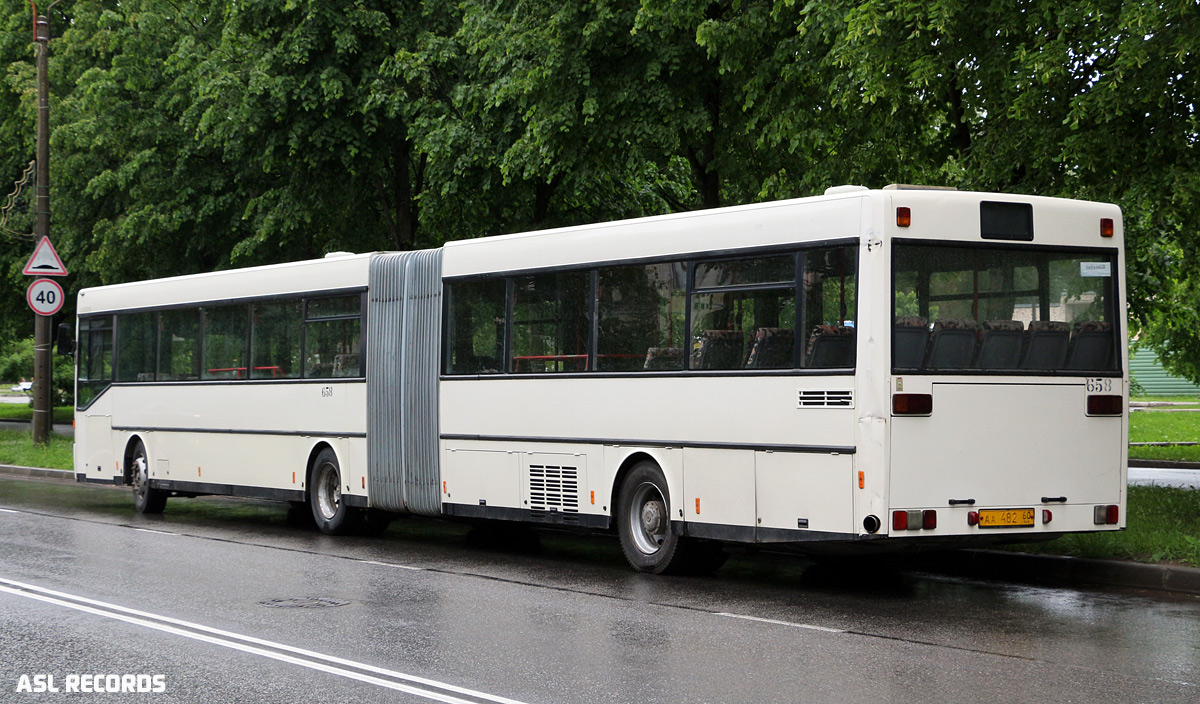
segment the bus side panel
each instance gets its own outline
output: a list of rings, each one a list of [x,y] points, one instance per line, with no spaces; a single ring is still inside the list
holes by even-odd
[[[111,481],[116,482],[122,475],[122,468],[113,450],[111,416],[93,411],[79,414],[81,422],[77,424],[78,437],[74,447],[74,465],[77,478],[83,481]]]
[[[853,482],[854,462],[852,456],[827,454],[760,452],[755,454],[755,481],[759,527],[764,528],[792,530],[801,529],[833,533],[854,533],[854,515],[849,509],[853,500]]]
[[[700,449],[684,448],[683,510],[685,519],[689,522],[736,526],[753,526],[755,522],[755,452],[747,450]]]

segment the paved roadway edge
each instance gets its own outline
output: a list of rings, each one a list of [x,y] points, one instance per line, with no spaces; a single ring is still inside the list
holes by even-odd
[[[995,550],[963,550],[946,553],[934,553],[919,559],[917,563],[924,567],[958,575],[996,579],[1071,584],[1090,584],[1155,590],[1200,595],[1200,569],[1181,566],[1087,559],[1062,556],[1036,555]],[[18,478],[36,478],[75,482],[75,476],[72,471],[7,465],[0,464],[0,474]]]

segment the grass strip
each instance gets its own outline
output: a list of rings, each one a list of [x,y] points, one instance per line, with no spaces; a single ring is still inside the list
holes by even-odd
[[[1200,491],[1167,487],[1145,486],[1129,486],[1128,491],[1128,526],[1125,531],[1065,535],[1052,542],[1011,545],[1010,549],[1026,552],[1097,559],[1124,560],[1146,563],[1176,563],[1200,568]]]
[[[0,420],[32,421],[33,408],[29,404],[0,403]],[[74,409],[69,406],[60,406],[53,409],[53,423],[70,424],[73,420]]]
[[[1153,410],[1139,410],[1130,413],[1130,442],[1176,442],[1200,440],[1200,412],[1177,412]],[[1147,460],[1200,462],[1200,446],[1186,446],[1152,447],[1131,445],[1128,450],[1130,458]]]
[[[31,431],[19,430],[0,430],[0,464],[4,464],[31,467],[71,470],[73,466],[73,439],[51,433],[48,444],[44,446],[34,445]]]

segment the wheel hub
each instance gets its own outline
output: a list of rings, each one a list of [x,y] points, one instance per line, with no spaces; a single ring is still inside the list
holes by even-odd
[[[649,501],[642,506],[641,513],[641,522],[643,530],[650,536],[656,536],[663,532],[663,527],[665,508],[661,502],[657,501]]]

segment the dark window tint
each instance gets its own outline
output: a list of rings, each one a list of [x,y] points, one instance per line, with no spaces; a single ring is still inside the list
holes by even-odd
[[[802,366],[809,368],[849,368],[855,366],[856,322],[854,318],[856,307],[856,250],[850,246],[809,251],[802,254],[802,291],[806,337],[802,353]]]
[[[1028,371],[1110,372],[1119,369],[1117,347],[1118,323],[1112,311],[1115,281],[1115,260],[1111,254],[1013,249],[979,249],[949,246],[897,245],[894,256],[893,368],[938,371]]]
[[[299,300],[265,303],[252,306],[252,367],[250,377],[254,379],[285,379],[298,378],[301,373],[302,304]]]
[[[247,378],[247,361],[249,349],[249,314],[247,306],[236,305],[207,308],[203,309],[204,331],[203,361],[204,367],[202,379],[236,379]]]
[[[308,320],[321,318],[354,317],[359,316],[361,309],[361,295],[356,294],[352,295],[308,300],[307,315]]]
[[[511,371],[519,373],[584,371],[588,369],[588,353],[590,345],[590,326],[588,308],[588,294],[590,287],[590,274],[586,272],[568,272],[534,276],[518,277],[513,280],[513,315]]]
[[[495,374],[503,371],[506,287],[505,279],[489,279],[476,281],[458,282],[448,286],[449,312],[446,373],[451,374]]]
[[[158,381],[178,381],[195,380],[199,378],[199,310],[180,310],[162,311],[159,316],[158,353]]]
[[[795,289],[794,285],[785,288],[744,291],[726,291],[692,294],[693,341],[690,368],[706,370],[754,368],[792,368],[796,320]]]
[[[679,370],[684,368],[684,349],[686,341],[684,330],[686,269],[683,263],[662,263],[599,270],[597,312],[598,318],[597,367],[600,371]]]
[[[155,380],[156,359],[157,313],[136,313],[117,315],[117,335],[119,351],[117,362],[116,380],[124,382],[146,382]]]
[[[305,360],[304,377],[309,378],[339,378],[358,377],[363,375],[361,352],[361,294],[309,300],[307,304],[305,330]]]
[[[86,407],[111,383],[113,376],[113,339],[112,316],[97,317],[81,319],[79,325],[79,355],[77,373],[77,406],[81,408]]]
[[[795,257],[791,255],[777,256],[709,262],[701,262],[696,265],[695,288],[702,289],[719,287],[777,283],[792,283],[795,278]]]

